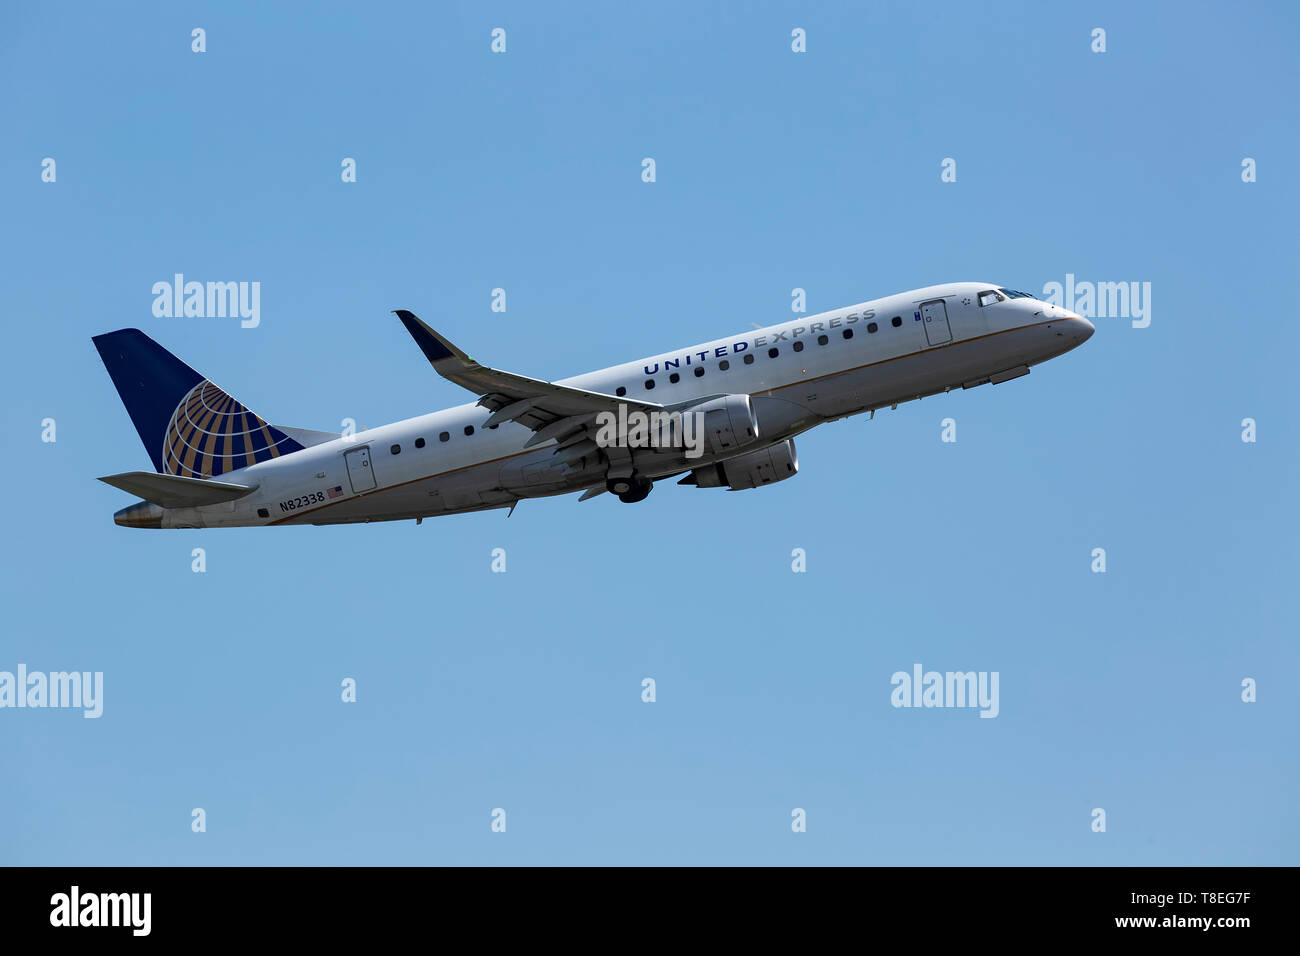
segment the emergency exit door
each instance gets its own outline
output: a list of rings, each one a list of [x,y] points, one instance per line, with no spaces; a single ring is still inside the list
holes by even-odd
[[[369,446],[365,446],[345,453],[345,461],[350,482],[354,493],[360,493],[372,489],[377,485],[371,465]]]
[[[920,308],[921,315],[928,344],[933,346],[947,343],[952,341],[952,336],[944,300],[940,299],[922,304]]]

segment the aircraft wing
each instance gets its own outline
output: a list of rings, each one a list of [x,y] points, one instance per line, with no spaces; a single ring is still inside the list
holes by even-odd
[[[458,348],[408,310],[396,310],[396,314],[417,343],[436,372],[445,378],[481,396],[478,404],[493,411],[485,426],[514,420],[536,432],[526,445],[534,445],[551,438],[561,439],[586,427],[600,411],[617,412],[619,405],[647,412],[664,410],[661,405],[556,384],[484,366]]]

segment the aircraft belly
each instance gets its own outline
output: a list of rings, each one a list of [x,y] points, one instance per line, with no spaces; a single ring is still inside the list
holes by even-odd
[[[848,372],[816,384],[826,386],[819,391],[818,411],[829,417],[907,400],[951,388],[1012,367],[1040,362],[1051,353],[1045,352],[1046,340],[1032,328],[909,354]]]
[[[373,491],[302,512],[282,523],[287,524],[325,524],[396,520],[433,516],[507,506],[515,500],[515,496],[499,489],[495,482],[495,464],[475,466],[458,471],[379,488]]]
[[[580,449],[574,455],[556,454],[555,447],[547,446],[530,453],[513,457],[501,463],[497,475],[498,486],[506,492],[518,497],[542,497],[565,493],[582,488],[603,477],[606,464],[593,443],[587,451]]]

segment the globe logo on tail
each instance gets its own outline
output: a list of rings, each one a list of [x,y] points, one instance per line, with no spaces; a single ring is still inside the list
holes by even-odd
[[[261,418],[208,379],[196,385],[183,397],[173,413],[165,434],[162,461],[164,473],[184,477],[211,478],[301,449],[301,445]]]

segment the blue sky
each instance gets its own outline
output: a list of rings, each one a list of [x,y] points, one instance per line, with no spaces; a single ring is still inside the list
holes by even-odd
[[[0,669],[104,671],[104,713],[0,709],[0,864],[1296,864],[1300,839],[1291,799],[1297,788],[1296,518],[1295,328],[1289,296],[1297,266],[1295,9],[1279,4],[997,4],[307,5],[9,5],[0,16],[0,194],[7,498]],[[805,288],[811,313],[934,283],[978,278],[1034,291],[1065,278],[1152,283],[1151,326],[1102,317],[1090,343],[1018,380],[827,425],[800,438],[798,477],[743,494],[664,485],[640,505],[550,498],[504,512],[362,527],[140,533],[111,523],[130,498],[94,478],[149,465],[89,337],[138,326],[272,422],[333,430],[347,417],[372,426],[468,400],[431,371],[389,310],[409,307],[484,362],[554,379],[791,318],[791,289]],[[1000,714],[890,707],[891,674],[923,667],[1000,673]],[[194,279],[261,282],[261,322],[153,317],[151,286],[179,271]],[[492,28],[507,30],[507,53],[489,52]],[[342,678],[357,680],[358,702],[340,702]],[[357,183],[340,182],[342,158],[357,160]],[[491,573],[491,549],[506,549],[508,572]],[[206,548],[207,573],[191,573],[193,547]],[[192,808],[207,811],[207,833],[190,832]],[[207,52],[190,52],[192,28],[206,29]],[[807,810],[807,833],[790,832],[794,807]],[[1241,702],[1242,679],[1258,681],[1258,702]],[[957,182],[939,181],[943,158],[957,160]],[[1106,29],[1107,53],[1090,52],[1093,28]],[[793,28],[807,30],[807,53],[790,51]],[[1095,547],[1107,549],[1107,573],[1090,571]],[[507,833],[490,832],[495,807],[507,810]],[[657,182],[641,182],[642,158],[656,159]],[[1257,160],[1258,182],[1242,183],[1243,158]],[[495,287],[507,289],[507,312],[489,310]],[[791,572],[792,549],[807,551],[807,573]],[[641,702],[642,678],[657,681],[657,702]]]

